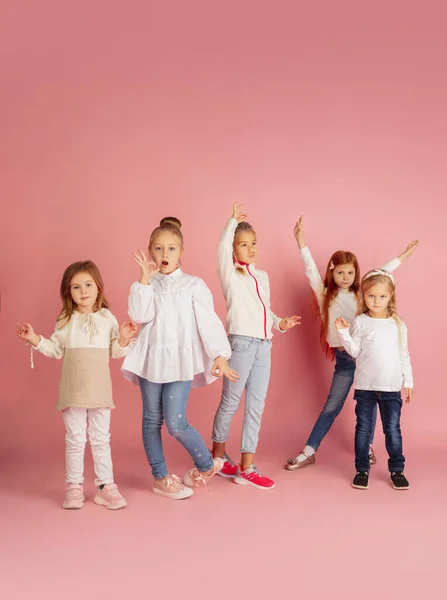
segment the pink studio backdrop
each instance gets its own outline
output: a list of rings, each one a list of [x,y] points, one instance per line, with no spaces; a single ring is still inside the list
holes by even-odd
[[[36,355],[36,368],[30,371],[28,350],[15,336],[15,322],[26,319],[43,335],[51,334],[60,306],[58,291],[62,271],[71,262],[88,258],[100,265],[112,310],[119,320],[126,318],[128,289],[138,275],[131,252],[146,247],[149,234],[164,215],[180,217],[185,237],[184,271],[203,277],[213,292],[218,314],[224,319],[225,309],[216,270],[216,245],[235,198],[242,198],[259,238],[259,266],[270,274],[273,310],[279,315],[301,314],[302,328],[274,338],[272,377],[259,448],[259,463],[280,470],[285,459],[302,447],[327,394],[333,368],[321,352],[311,306],[312,297],[292,233],[296,218],[306,215],[306,239],[322,272],[331,252],[344,247],[357,253],[363,272],[402,252],[410,240],[421,239],[420,248],[397,272],[398,309],[407,324],[416,385],[414,405],[404,407],[403,425],[407,456],[415,456],[421,445],[434,456],[445,450],[446,401],[444,397],[445,349],[445,255],[447,123],[447,52],[443,3],[378,2],[373,5],[356,2],[125,2],[79,2],[74,5],[48,0],[42,2],[5,2],[0,30],[2,99],[1,112],[1,378],[0,458],[3,475],[22,468],[43,474],[49,461],[57,465],[58,486],[63,480],[63,424],[55,406],[61,363]],[[116,410],[113,415],[113,450],[118,470],[148,482],[148,469],[140,438],[140,399],[138,389],[120,378],[120,361],[112,362]],[[353,403],[350,399],[320,451],[322,461],[334,455],[351,465],[354,427]],[[208,440],[219,396],[220,382],[190,395],[189,418]],[[181,448],[167,440],[169,464],[187,460]],[[233,425],[230,452],[238,455],[241,415]],[[385,461],[383,437],[378,429],[377,449]]]

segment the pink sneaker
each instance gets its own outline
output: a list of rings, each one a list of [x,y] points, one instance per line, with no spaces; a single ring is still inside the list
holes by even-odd
[[[247,485],[263,490],[269,489],[273,489],[275,485],[274,481],[262,475],[258,470],[254,464],[243,471],[239,466],[234,482],[240,485]]]
[[[212,470],[206,474],[197,470],[197,468],[193,468],[185,474],[183,481],[186,486],[191,487],[199,487],[204,485],[216,474],[223,468],[224,462],[223,458],[214,458],[213,461],[214,464]]]
[[[158,495],[176,500],[187,498],[193,495],[193,490],[190,488],[183,485],[180,478],[173,474],[161,479],[155,480],[154,485],[153,492]]]
[[[98,505],[104,506],[111,510],[117,510],[123,508],[127,506],[127,502],[120,493],[116,484],[106,484],[102,489],[98,488],[94,501]]]
[[[79,509],[83,508],[83,504],[85,499],[82,485],[76,484],[67,484],[66,488],[65,497],[62,507],[65,509]]]
[[[219,476],[227,478],[233,478],[236,476],[237,470],[237,466],[227,454],[225,453],[223,457],[222,456],[224,463],[223,468],[217,473]]]

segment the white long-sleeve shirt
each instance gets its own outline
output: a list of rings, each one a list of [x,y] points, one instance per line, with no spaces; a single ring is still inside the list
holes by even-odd
[[[233,261],[233,245],[235,233],[238,224],[236,219],[231,218],[225,227],[218,246],[218,268],[221,284],[227,307],[227,330],[229,334],[241,335],[263,339],[272,339],[272,327],[282,332],[279,326],[282,319],[274,314],[270,307],[270,290],[268,274],[264,271],[255,268],[255,265],[236,265],[244,270],[244,273],[238,272]]]
[[[96,312],[86,315],[75,311],[67,324],[61,328],[57,328],[49,339],[42,336],[35,349],[49,358],[64,359],[61,377],[59,385],[59,397],[57,408],[61,410],[71,407],[78,407],[90,409],[107,408],[114,408],[112,397],[112,386],[109,368],[109,356],[116,358],[124,357],[129,352],[129,346],[121,348],[118,343],[119,333],[118,321],[108,309],[103,308]]]
[[[399,326],[394,318],[381,319],[368,317],[365,313],[356,317],[350,329],[338,330],[339,339],[346,350],[356,360],[355,383],[355,389],[364,390],[397,392],[404,388],[413,388],[413,380],[411,364],[408,349],[408,334],[406,324],[402,320]]]
[[[340,343],[338,334],[334,324],[337,317],[343,317],[347,322],[352,323],[358,310],[358,299],[355,293],[351,291],[339,288],[337,296],[333,300],[328,312],[328,329],[327,342],[330,347],[339,347]],[[302,257],[305,265],[305,273],[318,302],[320,313],[322,313],[324,300],[326,289],[315,262],[308,247],[304,247],[299,251]],[[397,257],[384,264],[381,268],[389,272],[396,270],[402,263]]]
[[[129,315],[133,321],[143,326],[134,345],[122,365],[123,375],[134,383],[138,383],[138,376],[155,383],[167,383],[177,381],[192,381],[193,388],[205,385],[217,379],[210,373],[213,361],[218,357],[230,358],[231,350],[223,325],[214,311],[213,299],[209,289],[202,279],[185,273],[180,268],[168,275],[156,273],[148,286],[136,282],[132,285],[129,297]]]

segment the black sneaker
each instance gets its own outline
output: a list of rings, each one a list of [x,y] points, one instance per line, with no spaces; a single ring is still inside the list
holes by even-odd
[[[367,472],[358,471],[352,483],[352,487],[358,489],[368,489],[369,473]]]
[[[404,475],[403,472],[393,472],[395,473],[391,473],[390,477],[392,484],[393,488],[397,490],[405,490],[409,489],[410,485],[408,481]]]

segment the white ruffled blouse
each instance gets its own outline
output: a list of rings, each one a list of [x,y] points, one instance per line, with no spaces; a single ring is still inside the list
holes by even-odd
[[[156,273],[148,286],[136,282],[132,285],[129,297],[129,316],[135,322],[142,325],[141,331],[123,363],[122,370],[124,377],[138,384],[138,376],[155,383],[165,383],[177,381],[192,381],[193,387],[201,387],[217,379],[210,373],[214,359],[220,356],[228,359],[231,355],[231,349],[222,323],[214,310],[212,294],[202,279],[185,273],[180,268],[168,275]]]

